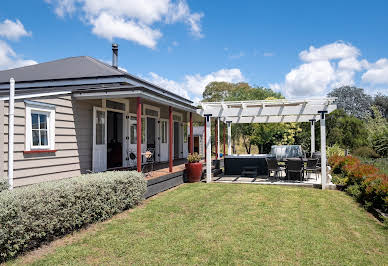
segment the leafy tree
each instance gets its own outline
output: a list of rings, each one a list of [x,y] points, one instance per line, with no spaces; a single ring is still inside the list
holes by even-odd
[[[224,101],[231,101],[254,100],[262,100],[270,98],[282,98],[281,94],[273,91],[269,89],[262,87],[252,87],[247,83],[238,83],[216,82],[212,82],[207,85],[205,90],[203,94],[203,102]],[[255,133],[255,129],[253,124],[234,124],[232,127],[232,138],[233,146],[235,146],[236,141],[241,138],[244,146],[248,155],[251,151],[251,147],[257,143],[251,136]]]
[[[377,106],[372,106],[373,116],[368,118],[366,126],[368,134],[368,144],[376,151],[382,156],[388,156],[388,123],[386,119],[382,115]]]
[[[338,144],[343,148],[352,150],[359,147],[364,146],[368,143],[368,133],[366,127],[366,125],[364,121],[346,113],[343,109],[337,109],[327,116],[327,142],[328,146],[333,146],[334,144]]]
[[[374,97],[373,105],[374,105],[378,108],[384,118],[388,119],[388,96],[380,93]]]
[[[365,119],[371,115],[371,110],[372,97],[364,92],[364,89],[360,88],[353,87],[347,86],[342,86],[344,87],[337,88],[331,91],[328,95],[330,97],[337,97],[337,105],[339,109],[343,109],[348,115],[352,115],[360,119]]]

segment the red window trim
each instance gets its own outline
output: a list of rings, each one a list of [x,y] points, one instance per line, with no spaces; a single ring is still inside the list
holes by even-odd
[[[54,153],[58,150],[31,150],[29,151],[23,151],[24,154],[28,154],[41,153]]]

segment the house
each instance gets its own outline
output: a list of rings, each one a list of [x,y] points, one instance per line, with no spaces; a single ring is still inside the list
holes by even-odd
[[[186,158],[189,151],[189,121],[193,119],[196,108],[191,101],[117,68],[117,45],[113,45],[113,64],[109,65],[98,60],[87,56],[72,57],[4,71],[0,71],[0,173],[4,176],[8,176],[8,115],[10,78],[15,78],[14,145],[14,186],[23,186],[39,182],[77,176],[84,173],[131,167],[141,171],[141,164],[145,161],[144,154],[147,150],[152,151],[156,162],[168,162],[171,172],[173,160]]]

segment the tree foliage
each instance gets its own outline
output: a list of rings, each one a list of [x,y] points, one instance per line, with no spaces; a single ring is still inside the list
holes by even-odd
[[[388,119],[388,96],[380,93],[374,97],[373,105],[376,106],[381,113],[384,118]]]
[[[296,129],[299,128],[295,125],[279,124],[234,124],[232,127],[232,142],[236,144],[236,141],[241,139],[244,147],[247,153],[251,153],[252,144],[259,147],[260,152],[267,151],[270,149],[270,145],[284,142],[292,139],[296,134]],[[252,87],[247,83],[212,82],[206,86],[206,88],[203,94],[203,102],[224,101],[260,100],[271,99],[276,99],[283,98],[282,95],[264,87]]]
[[[334,89],[327,95],[330,97],[335,97],[337,98],[336,102],[339,109],[343,109],[347,115],[351,115],[357,118],[361,119],[365,119],[370,116],[371,112],[372,97],[364,92],[364,89],[360,88],[352,87],[348,86],[345,86]]]
[[[354,116],[348,114],[342,109],[337,109],[327,116],[327,143],[330,147],[335,144],[339,144],[342,148],[349,149],[354,149],[363,146],[367,145],[368,134],[365,123],[360,119]]]

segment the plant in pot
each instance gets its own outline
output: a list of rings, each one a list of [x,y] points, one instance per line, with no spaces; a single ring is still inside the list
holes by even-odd
[[[199,154],[197,153],[192,153],[194,154],[189,154],[187,158],[188,162],[187,167],[188,181],[191,183],[195,182],[199,182],[201,178],[202,174],[202,163],[200,163],[201,158]]]

